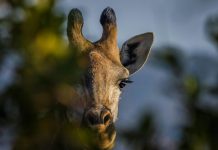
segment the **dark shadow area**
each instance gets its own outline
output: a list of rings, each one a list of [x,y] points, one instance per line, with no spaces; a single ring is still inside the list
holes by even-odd
[[[56,1],[54,0],[38,1],[35,3],[31,1],[15,1],[1,1],[0,4],[5,13],[0,19],[0,70],[1,74],[0,99],[0,133],[1,141],[0,145],[8,145],[9,149],[21,150],[48,149],[102,149],[102,145],[106,149],[110,149],[114,143],[115,128],[113,124],[109,125],[107,129],[100,133],[96,133],[72,120],[70,114],[69,105],[73,103],[76,98],[75,92],[73,91],[72,86],[79,83],[86,67],[86,61],[82,55],[78,53],[77,48],[68,46],[68,42],[63,37],[65,30],[63,31],[62,27],[66,17],[54,8]],[[4,139],[5,135],[9,138]]]
[[[168,74],[172,76],[170,83],[162,88],[162,91],[167,95],[176,94],[178,99],[184,105],[186,116],[185,125],[177,126],[177,130],[182,132],[177,138],[177,142],[167,141],[169,143],[164,143],[165,139],[158,139],[158,128],[154,122],[153,116],[146,113],[139,123],[139,125],[134,129],[122,131],[122,137],[125,142],[124,143],[133,149],[146,150],[166,149],[169,150],[213,150],[218,149],[217,139],[218,111],[218,68],[217,70],[218,62],[217,55],[210,55],[206,53],[196,53],[188,55],[181,49],[174,46],[161,46],[163,47],[156,48],[151,57],[149,63],[155,68],[163,68]],[[218,40],[217,41],[218,29],[217,31],[218,23],[218,15],[213,15],[207,19],[205,26],[205,30],[210,40],[217,46]],[[181,119],[183,115],[182,110],[178,110],[181,114]],[[175,100],[173,96],[171,100]],[[156,143],[161,143],[160,145]]]
[[[93,132],[73,121],[69,118],[68,105],[72,101],[77,97],[71,87],[79,82],[87,63],[85,59],[79,54],[77,48],[68,48],[68,43],[64,38],[63,24],[66,19],[64,15],[54,8],[55,0],[46,0],[42,2],[32,3],[27,1],[17,0],[3,1],[0,4],[5,10],[5,14],[0,16],[0,140],[0,144],[4,149],[27,150],[37,150],[41,149],[62,150],[102,149],[100,145],[107,145],[107,149],[111,149],[115,143],[114,138],[116,132],[114,124],[109,125],[107,130],[99,135]],[[218,150],[218,127],[218,61],[217,56],[213,56],[202,54],[193,54],[189,56],[182,50],[176,47],[170,46],[163,46],[155,49],[150,58],[150,62],[154,68],[161,68],[168,71],[174,78],[171,80],[172,86],[167,86],[163,91],[167,93],[172,92],[177,93],[185,107],[188,117],[186,125],[178,128],[181,132],[177,143],[173,143],[172,147],[166,149],[193,150]],[[139,150],[151,150],[164,149],[157,142],[157,134],[158,130],[155,125],[154,118],[151,114],[145,114],[140,121],[135,129],[119,131],[119,137],[130,149]],[[218,46],[218,14],[208,18],[205,24],[205,30],[209,38],[214,45]]]

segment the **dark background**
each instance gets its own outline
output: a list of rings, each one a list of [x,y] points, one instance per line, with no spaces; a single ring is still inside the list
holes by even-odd
[[[217,57],[218,35],[218,14],[217,10],[218,2],[214,0],[205,1],[201,0],[186,0],[182,1],[176,0],[148,0],[144,1],[140,0],[125,2],[120,0],[102,1],[91,0],[83,1],[72,1],[68,0],[60,1],[47,0],[43,1],[37,0],[30,0],[22,1],[16,0],[6,1],[2,0],[0,4],[0,108],[0,149],[9,149],[13,146],[14,136],[20,129],[19,124],[30,126],[27,122],[36,121],[30,119],[38,112],[47,112],[48,108],[52,107],[52,100],[57,97],[66,98],[69,90],[68,84],[73,84],[77,82],[78,78],[83,71],[83,64],[80,60],[76,51],[69,51],[67,47],[66,28],[66,17],[71,8],[79,8],[83,13],[85,21],[84,30],[85,36],[93,41],[97,40],[101,35],[102,30],[99,21],[101,11],[108,6],[113,7],[117,15],[118,27],[118,37],[119,45],[132,36],[145,32],[154,32],[155,36],[154,45],[147,63],[138,73],[131,77],[134,82],[125,88],[120,101],[119,118],[116,125],[118,136],[115,149],[120,150],[125,149],[160,149],[173,150],[177,149],[204,150],[218,150],[217,138],[218,116],[217,112],[218,102],[218,61]],[[39,125],[37,132],[42,133],[54,123],[47,119],[46,125]],[[26,139],[19,135],[18,138],[28,143]]]

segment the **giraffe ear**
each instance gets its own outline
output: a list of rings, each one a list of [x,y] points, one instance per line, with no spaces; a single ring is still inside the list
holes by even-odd
[[[125,67],[129,70],[130,75],[134,73],[140,69],[144,64],[145,63],[150,51],[152,43],[153,43],[153,33],[150,32],[142,34],[138,35],[137,35],[131,38],[124,43],[121,50],[120,54],[120,58],[123,65]]]

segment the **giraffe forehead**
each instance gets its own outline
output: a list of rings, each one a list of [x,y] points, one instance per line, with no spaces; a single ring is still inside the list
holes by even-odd
[[[112,76],[114,71],[116,70],[117,71],[120,69],[116,64],[103,54],[98,52],[91,52],[90,55],[90,70],[92,74],[92,75],[95,79],[97,76],[97,79],[100,78],[104,77],[106,79],[105,77],[114,77]]]
[[[102,64],[103,63],[106,67],[107,65],[110,66],[119,68],[123,68],[123,64],[122,66],[119,56],[119,54],[116,54],[116,57],[113,56],[114,54],[110,52],[105,51],[107,50],[100,49],[100,50],[98,49],[96,50],[94,50],[90,51],[89,56],[90,60],[92,65],[98,64]]]
[[[110,75],[109,73],[116,72],[115,74],[123,75],[122,74],[129,76],[127,75],[129,74],[127,69],[120,63],[120,59],[118,62],[116,59],[111,59],[110,56],[109,56],[104,53],[100,51],[101,52],[97,51],[92,51],[92,53],[91,51],[89,55],[90,57],[90,67],[96,71],[99,72],[104,72]]]

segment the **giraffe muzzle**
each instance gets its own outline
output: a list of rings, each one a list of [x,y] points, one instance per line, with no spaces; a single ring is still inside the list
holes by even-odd
[[[110,110],[104,107],[92,107],[90,108],[86,111],[85,112],[84,116],[84,120],[87,126],[91,128],[92,129],[101,130],[105,129],[113,122],[113,118],[111,113]]]

